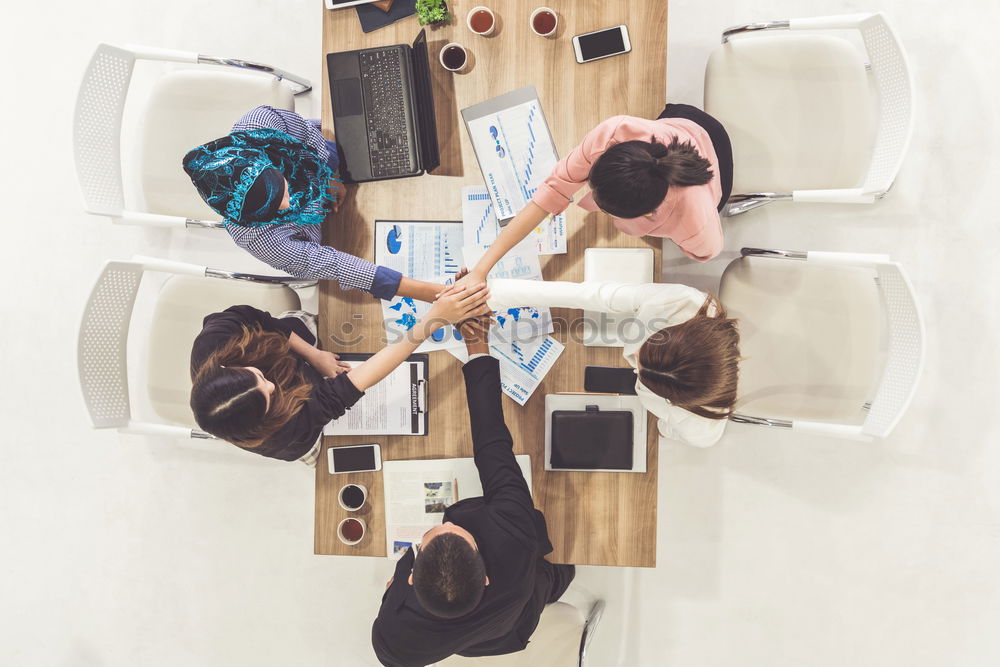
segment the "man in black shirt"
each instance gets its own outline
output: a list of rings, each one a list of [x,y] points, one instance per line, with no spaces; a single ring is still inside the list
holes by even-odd
[[[443,523],[425,533],[416,556],[411,548],[398,562],[372,629],[372,642],[378,659],[388,667],[423,667],[456,653],[465,656],[497,655],[524,650],[545,605],[559,599],[576,573],[573,565],[554,565],[542,558],[552,550],[543,516],[533,505],[530,492],[512,451],[512,438],[503,418],[498,360],[489,356],[487,341],[488,320],[466,322],[461,329],[470,357],[463,369],[472,428],[474,457],[485,495],[461,500],[445,510]]]

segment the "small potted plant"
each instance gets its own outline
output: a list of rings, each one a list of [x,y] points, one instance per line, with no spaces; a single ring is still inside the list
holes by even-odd
[[[444,24],[451,20],[452,16],[448,10],[445,0],[416,0],[415,7],[418,19],[419,25],[427,25],[436,26]]]

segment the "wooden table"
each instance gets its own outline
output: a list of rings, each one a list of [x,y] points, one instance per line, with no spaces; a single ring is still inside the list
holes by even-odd
[[[560,15],[556,37],[542,38],[529,31],[528,16],[541,3],[516,0],[488,3],[498,16],[498,30],[486,39],[468,30],[464,19],[476,0],[453,0],[447,4],[456,18],[449,26],[427,30],[442,163],[433,175],[352,186],[340,211],[326,223],[326,242],[341,250],[372,260],[374,219],[461,220],[460,188],[483,182],[459,109],[532,83],[536,87],[560,157],[565,155],[599,122],[618,113],[655,118],[664,106],[667,3],[663,0],[631,0],[624,2],[545,0]],[[655,421],[650,419],[646,474],[544,472],[544,397],[547,393],[582,391],[585,365],[625,366],[620,349],[583,347],[579,342],[582,323],[580,310],[552,309],[558,327],[553,335],[567,347],[524,408],[504,396],[504,414],[514,438],[514,452],[531,454],[534,504],[544,513],[554,550],[548,559],[563,563],[654,567],[656,550],[657,448]],[[385,460],[464,457],[473,455],[461,365],[447,352],[431,353],[429,436],[326,437],[316,472],[315,554],[386,556],[381,473],[328,474],[326,447],[378,441]],[[338,351],[375,352],[385,344],[380,302],[360,292],[344,292],[327,280],[320,290],[320,331],[324,348]],[[660,269],[660,242],[626,236],[615,229],[608,216],[571,206],[567,212],[569,254],[541,257],[546,280],[583,280],[583,251],[588,247],[650,247],[655,251],[657,276]],[[362,33],[354,10],[324,11],[323,30],[324,53],[412,42],[420,29],[414,16],[368,34]],[[346,515],[335,499],[341,485],[351,480],[367,484],[373,501],[367,505],[369,532],[361,544],[348,548],[337,539],[335,526]],[[629,28],[633,52],[583,65],[576,64],[571,41],[573,35],[624,23]],[[436,60],[441,47],[452,40],[463,44],[470,53],[470,68],[458,75],[445,71]],[[331,138],[332,120],[324,57],[323,127]],[[352,330],[360,341],[350,349],[334,346],[332,332]]]

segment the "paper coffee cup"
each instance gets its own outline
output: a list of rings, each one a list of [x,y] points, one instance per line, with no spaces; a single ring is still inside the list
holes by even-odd
[[[468,60],[468,54],[465,48],[461,45],[457,43],[447,43],[441,50],[439,54],[439,60],[441,64],[446,70],[454,72],[460,72],[466,67]],[[458,53],[460,52],[461,56],[459,61]]]
[[[338,502],[343,509],[349,511],[357,511],[363,508],[367,500],[368,490],[363,484],[351,483],[343,486],[338,493]]]
[[[487,7],[483,6],[476,6],[469,11],[467,15],[467,27],[476,34],[482,36],[488,36],[494,32],[496,25],[496,17],[493,11]],[[487,16],[489,20],[487,29],[482,26],[486,24],[485,19]]]
[[[366,533],[366,524],[362,519],[355,517],[347,517],[338,524],[337,531],[337,535],[341,542],[347,545],[356,545],[362,541]]]
[[[529,23],[532,31],[536,34],[545,37],[551,37],[556,33],[558,26],[558,15],[552,8],[542,6],[534,10],[530,16]]]

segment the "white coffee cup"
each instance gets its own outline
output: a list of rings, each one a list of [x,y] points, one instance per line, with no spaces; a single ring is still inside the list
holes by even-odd
[[[368,490],[364,485],[357,483],[351,483],[343,486],[338,493],[338,502],[343,509],[349,511],[358,511],[363,508],[367,500]],[[343,498],[344,491],[350,487],[356,487],[361,490],[362,498],[360,504],[356,507],[351,507],[346,504]]]
[[[347,517],[340,522],[337,527],[337,535],[341,542],[347,545],[355,545],[359,543],[364,539],[366,532],[366,525],[363,519],[356,517]],[[345,526],[349,522],[356,522],[360,525],[361,531],[357,539],[352,540],[345,536],[343,531]],[[353,529],[351,526],[349,529]]]
[[[439,53],[439,60],[442,66],[447,70],[453,72],[460,72],[465,68],[468,63],[468,53],[463,45],[456,43],[448,43],[443,47]],[[450,67],[445,60],[445,55],[451,47],[461,50],[462,56],[462,64],[456,67]]]
[[[488,36],[493,33],[496,27],[496,17],[493,11],[487,7],[483,6],[476,6],[469,11],[467,15],[467,27],[474,33],[481,36]],[[491,21],[490,27],[486,31],[480,32],[475,29],[472,24],[472,17],[477,13],[483,11],[489,14]]]
[[[539,7],[532,12],[529,19],[529,25],[532,31],[536,34],[545,37],[549,37],[554,36],[558,28],[558,15],[555,10],[545,6]],[[545,13],[551,14],[554,20],[552,28],[549,32],[545,33],[541,32],[535,28],[535,17],[544,12]]]

